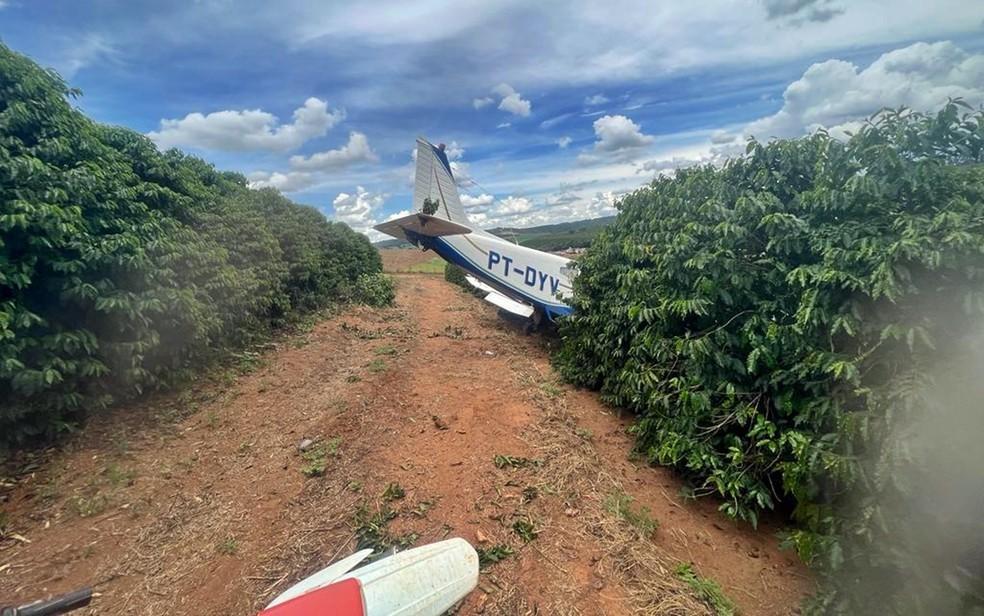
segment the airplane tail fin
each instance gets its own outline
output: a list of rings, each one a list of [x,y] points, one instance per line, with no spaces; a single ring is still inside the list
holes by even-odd
[[[472,227],[461,203],[448,158],[443,145],[435,146],[422,138],[418,138],[413,203],[413,210],[435,216],[468,227]]]

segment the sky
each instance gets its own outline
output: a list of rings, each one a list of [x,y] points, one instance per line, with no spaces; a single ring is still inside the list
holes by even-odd
[[[378,0],[374,2],[201,0],[160,3],[107,0],[0,0],[0,42],[57,71],[84,95],[74,103],[95,120],[139,130],[163,148],[176,147],[246,176],[254,186],[271,186],[378,240],[372,225],[405,213],[411,206],[412,152],[417,135],[446,145],[468,214],[479,227],[526,226],[611,215],[618,197],[678,167],[721,160],[742,151],[746,138],[796,137],[822,127],[842,136],[885,105],[931,111],[956,96],[975,106],[984,105],[984,0],[707,0],[703,2],[605,0],[456,2]]]

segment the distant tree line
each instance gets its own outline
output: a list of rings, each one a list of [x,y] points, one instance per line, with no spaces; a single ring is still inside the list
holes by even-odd
[[[258,340],[304,313],[339,302],[365,300],[382,303],[392,300],[392,286],[381,274],[381,260],[366,238],[340,223],[330,222],[315,209],[294,204],[273,189],[252,190],[241,174],[217,171],[212,165],[173,149],[162,153],[146,137],[127,129],[94,123],[68,102],[78,96],[60,77],[0,44],[0,448],[63,431],[87,411],[171,382],[229,350]]]

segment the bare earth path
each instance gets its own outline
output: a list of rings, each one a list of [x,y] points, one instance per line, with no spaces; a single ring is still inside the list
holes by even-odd
[[[738,526],[717,513],[714,502],[687,503],[679,496],[681,483],[669,472],[629,460],[628,420],[616,417],[592,395],[560,384],[551,370],[543,338],[522,336],[518,327],[498,317],[492,307],[432,275],[400,275],[396,307],[382,310],[359,309],[318,323],[309,333],[281,341],[261,357],[242,357],[254,370],[177,395],[162,396],[96,419],[65,448],[0,486],[6,529],[0,544],[0,603],[97,584],[91,614],[252,614],[288,584],[354,550],[357,542],[422,543],[460,535],[482,549],[508,544],[514,553],[484,570],[479,588],[460,607],[459,614],[713,614],[712,609],[673,573],[682,562],[718,584],[744,615],[790,614],[813,586],[809,574],[790,554],[777,550],[776,528]],[[320,443],[306,460],[297,449],[304,436]],[[301,469],[323,463],[324,475],[307,478]]]

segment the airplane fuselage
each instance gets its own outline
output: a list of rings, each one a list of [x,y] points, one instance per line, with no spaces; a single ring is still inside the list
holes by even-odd
[[[517,245],[482,231],[477,230],[470,234],[419,238],[422,245],[433,250],[444,259],[461,267],[474,276],[513,300],[530,304],[541,311],[550,319],[569,314],[571,309],[562,298],[572,295],[570,276],[570,260],[562,257]]]

